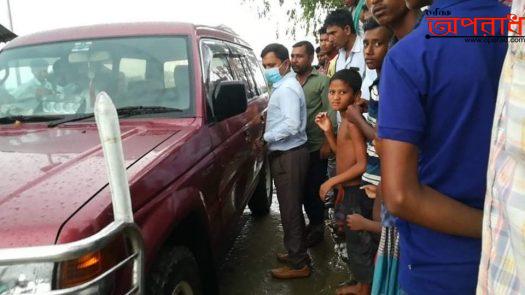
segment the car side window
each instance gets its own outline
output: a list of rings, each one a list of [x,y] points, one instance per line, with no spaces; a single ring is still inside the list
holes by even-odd
[[[222,81],[234,81],[234,75],[229,63],[228,58],[230,51],[224,42],[217,40],[209,39],[201,40],[201,50],[202,64],[203,78],[206,89],[206,108],[207,117],[210,122],[214,122],[212,103],[213,94],[217,85]]]
[[[260,63],[252,53],[247,56],[248,65],[253,75],[259,95],[266,93],[268,90],[267,84],[263,74],[262,69]]]
[[[237,79],[242,81],[246,83],[247,90],[248,94],[248,100],[253,99],[257,94],[251,74],[248,68],[245,66],[246,62],[244,56],[232,56],[230,59],[231,64]]]
[[[205,83],[207,88],[207,94],[210,99],[217,84],[222,81],[233,81],[234,77],[233,72],[228,61],[229,51],[227,47],[223,42],[215,40],[204,40],[201,46],[203,61],[203,67]]]

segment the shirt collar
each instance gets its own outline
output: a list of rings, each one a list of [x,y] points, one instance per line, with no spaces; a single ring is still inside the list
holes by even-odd
[[[318,70],[314,67],[312,67],[312,70],[309,76],[318,76],[320,74]]]
[[[335,49],[333,52],[329,57],[329,62],[333,60],[333,59],[337,57],[338,53],[337,49],[336,51]]]
[[[306,78],[304,84],[300,86],[303,86],[307,84],[310,79],[310,77],[319,76],[320,74],[316,68],[314,67],[313,66],[311,71]]]
[[[289,78],[294,78],[295,80],[296,73],[291,70],[282,78],[282,79],[274,84],[273,87],[275,89],[281,85],[285,80]]]
[[[363,48],[363,42],[361,37],[357,35],[356,36],[351,52],[354,53],[361,52]],[[344,47],[340,49],[339,48],[339,53],[342,54],[346,54],[346,51]]]
[[[443,9],[454,6],[461,3],[462,2],[467,2],[469,1],[461,0],[436,0],[430,5],[429,10],[433,10],[437,8],[442,9]]]

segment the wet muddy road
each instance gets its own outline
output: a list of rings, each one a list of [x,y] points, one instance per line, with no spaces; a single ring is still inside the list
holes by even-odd
[[[271,212],[268,216],[256,218],[251,215],[247,208],[242,217],[243,226],[228,255],[221,267],[219,273],[221,294],[226,295],[248,294],[253,295],[272,294],[295,294],[299,295],[320,294],[334,294],[339,283],[347,279],[347,273],[345,265],[335,254],[334,246],[328,230],[325,231],[325,238],[324,242],[309,250],[312,260],[312,275],[307,279],[284,280],[273,279],[269,273],[270,269],[281,265],[276,261],[275,253],[285,251],[282,241],[283,235],[276,196],[274,194]]]

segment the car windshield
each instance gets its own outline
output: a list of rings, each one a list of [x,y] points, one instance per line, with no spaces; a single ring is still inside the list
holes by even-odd
[[[53,43],[9,49],[0,53],[0,117],[15,116],[76,116],[93,112],[93,99],[98,92],[105,91],[110,95],[117,108],[140,106],[174,108],[182,111],[145,114],[145,116],[193,117],[194,103],[192,97],[188,56],[188,43],[186,37],[163,37],[110,38]]]

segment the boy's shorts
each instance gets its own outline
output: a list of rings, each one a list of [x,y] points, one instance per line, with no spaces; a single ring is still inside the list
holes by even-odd
[[[377,234],[366,231],[353,231],[349,229],[345,222],[344,230],[345,232],[348,257],[348,264],[351,272],[355,280],[360,283],[369,284],[372,282],[374,269],[374,258],[376,254],[379,240]],[[344,188],[343,208],[345,216],[353,214],[359,214],[368,219],[373,220],[373,206],[374,200],[369,198],[366,194],[364,190],[360,189],[360,186],[350,186]]]

